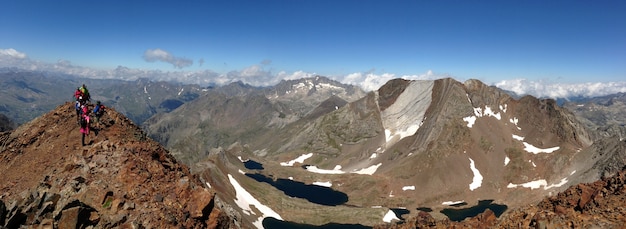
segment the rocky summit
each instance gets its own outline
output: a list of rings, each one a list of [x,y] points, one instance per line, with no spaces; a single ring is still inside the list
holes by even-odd
[[[130,228],[231,228],[237,225],[222,209],[220,201],[215,198],[215,192],[207,187],[198,177],[191,174],[187,166],[177,162],[164,148],[150,139],[126,117],[111,109],[102,117],[99,129],[93,129],[87,138],[88,146],[82,146],[77,119],[72,103],[64,103],[48,113],[22,125],[13,131],[0,133],[0,172],[2,179],[0,183],[0,228],[18,228],[22,227],[43,228],[109,228],[113,227]]]

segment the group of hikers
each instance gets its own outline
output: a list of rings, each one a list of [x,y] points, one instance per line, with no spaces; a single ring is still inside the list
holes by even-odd
[[[81,144],[85,147],[85,137],[89,134],[91,126],[91,115],[93,114],[95,121],[95,130],[100,130],[100,119],[105,112],[105,107],[98,100],[95,105],[91,104],[91,99],[90,94],[84,83],[82,86],[77,88],[74,94],[75,101],[75,105],[77,120],[80,126],[80,132],[82,136]],[[93,106],[93,110],[90,110],[90,106]]]

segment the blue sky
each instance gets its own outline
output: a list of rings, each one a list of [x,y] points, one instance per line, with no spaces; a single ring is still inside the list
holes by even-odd
[[[460,79],[478,78],[490,84],[513,79],[574,83],[624,81],[626,72],[626,1],[373,1],[367,0],[349,1],[141,1],[33,1],[3,1],[0,17],[0,50],[14,50],[31,61],[54,63],[62,60],[75,66],[105,70],[122,66],[133,69],[184,72],[210,71],[212,76],[246,72],[294,77],[294,72],[325,75],[338,79],[361,74],[359,80],[366,80],[366,75],[382,76],[451,76]]]

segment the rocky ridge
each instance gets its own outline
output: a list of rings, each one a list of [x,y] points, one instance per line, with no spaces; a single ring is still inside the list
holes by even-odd
[[[48,113],[22,125],[13,131],[0,133],[0,172],[4,178],[0,185],[0,227],[15,228],[24,226],[50,228],[108,228],[115,227],[138,228],[233,228],[240,224],[231,219],[222,209],[229,209],[217,199],[213,190],[206,187],[197,176],[190,173],[188,167],[178,162],[161,146],[147,137],[132,121],[110,108],[101,121],[101,130],[90,133],[88,146],[81,146],[79,130],[72,103],[65,103]]]

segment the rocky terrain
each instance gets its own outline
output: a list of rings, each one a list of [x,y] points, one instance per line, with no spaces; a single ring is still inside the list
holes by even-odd
[[[101,129],[92,131],[88,138],[89,144],[82,147],[72,102],[66,103],[10,132],[0,132],[0,173],[2,177],[0,184],[0,227],[13,228],[25,227],[34,228],[175,228],[239,228],[243,222],[236,222],[225,213],[226,208],[216,197],[216,193],[200,181],[199,177],[190,173],[187,166],[180,163],[156,142],[150,139],[126,117],[110,109],[101,121]]]
[[[544,199],[537,203],[510,210],[499,218],[495,216],[494,212],[488,209],[479,215],[460,222],[455,222],[448,220],[435,220],[429,213],[421,212],[416,216],[397,224],[387,224],[375,226],[374,228],[623,228],[626,221],[626,207],[624,203],[626,199],[626,170],[622,170],[610,177],[605,177],[593,183],[585,183],[574,185],[560,193]]]

